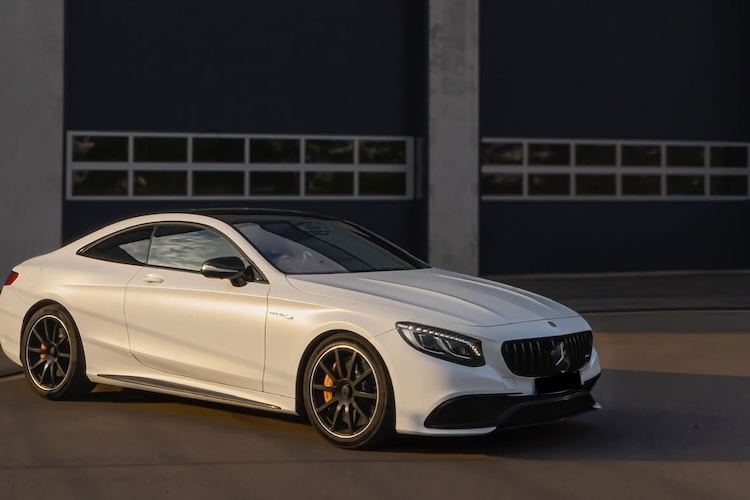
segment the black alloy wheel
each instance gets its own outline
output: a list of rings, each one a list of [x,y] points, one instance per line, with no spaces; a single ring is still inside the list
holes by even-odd
[[[392,393],[387,373],[381,360],[373,351],[351,335],[340,334],[328,339],[313,352],[305,372],[304,396],[306,409],[309,419],[324,437],[337,446],[352,449],[370,448],[380,443],[392,433],[394,425]]]
[[[69,314],[61,306],[51,305],[42,308],[33,315],[26,324],[22,338],[22,360],[27,381],[38,394],[48,399],[62,399],[83,395],[91,391],[94,386],[86,377],[84,355],[77,328]]]

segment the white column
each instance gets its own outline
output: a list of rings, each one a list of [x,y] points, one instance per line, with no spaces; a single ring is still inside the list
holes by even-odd
[[[54,249],[61,244],[63,176],[63,0],[0,0],[0,59],[2,66],[0,73],[0,226],[2,230],[0,248],[0,273],[3,280],[13,265],[33,255]]]
[[[428,108],[428,188],[429,261],[434,266],[474,275],[479,273],[479,17],[479,0],[429,0],[428,43],[429,47],[428,82],[429,93]]]

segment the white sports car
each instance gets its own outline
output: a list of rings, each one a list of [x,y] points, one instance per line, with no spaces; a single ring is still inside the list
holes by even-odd
[[[342,220],[299,212],[268,210],[219,209],[143,215],[111,224],[60,248],[17,265],[8,276],[0,294],[0,343],[7,356],[22,367],[33,391],[50,400],[81,396],[100,383],[305,416],[331,443],[344,448],[371,448],[393,433],[425,435],[479,435],[505,428],[562,419],[598,407],[590,393],[601,371],[589,324],[577,312],[544,297],[499,283],[434,268],[368,230]]]

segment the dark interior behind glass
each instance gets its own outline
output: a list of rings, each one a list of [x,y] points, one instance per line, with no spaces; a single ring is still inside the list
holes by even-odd
[[[263,256],[267,261],[286,274],[344,273],[420,269],[430,267],[425,263],[371,232],[343,221],[308,218],[282,218],[272,217],[265,220],[258,218],[253,221],[238,221],[233,224]]]

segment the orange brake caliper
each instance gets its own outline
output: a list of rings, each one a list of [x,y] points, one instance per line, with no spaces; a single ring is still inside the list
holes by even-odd
[[[333,380],[327,373],[325,377],[322,385],[329,387],[335,387],[335,384]],[[324,401],[327,403],[332,400],[334,396],[333,392],[325,391],[324,393],[323,391]],[[335,372],[336,368],[336,363],[334,363],[332,368]]]
[[[47,348],[46,344],[42,343],[41,345],[41,349],[43,350],[47,350]],[[40,359],[45,359],[47,355],[43,353],[40,354]]]

